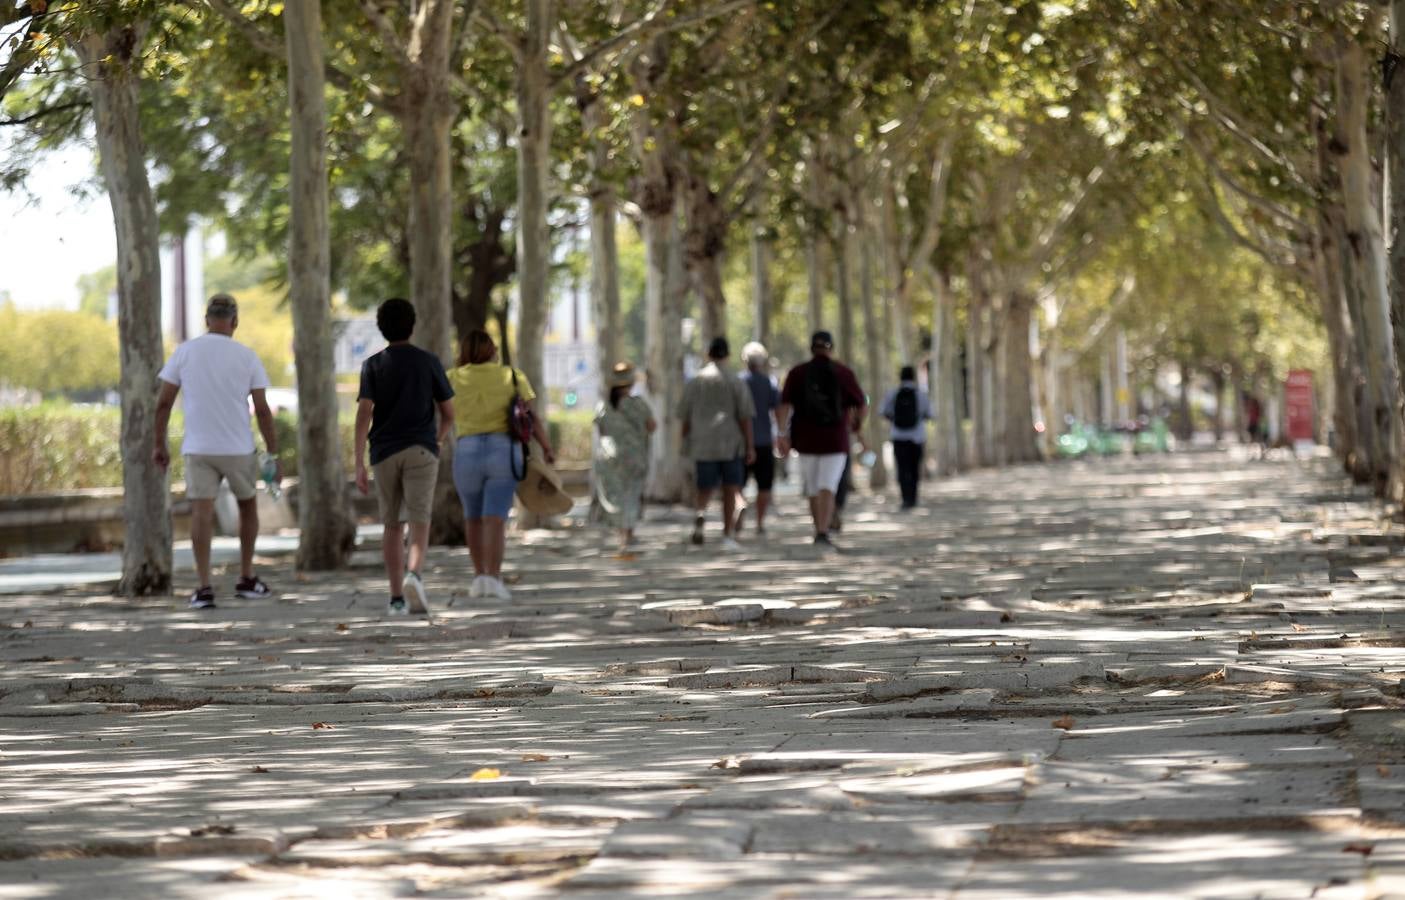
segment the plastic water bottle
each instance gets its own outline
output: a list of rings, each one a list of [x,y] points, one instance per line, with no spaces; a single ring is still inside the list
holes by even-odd
[[[261,479],[265,482],[270,498],[277,502],[281,494],[281,488],[276,457],[266,452],[260,455],[260,469]]]

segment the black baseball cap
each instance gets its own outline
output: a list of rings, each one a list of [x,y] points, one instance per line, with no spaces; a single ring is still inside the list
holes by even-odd
[[[826,349],[832,349],[834,345],[833,337],[830,332],[823,330],[819,330],[812,335],[811,344],[811,349],[821,348]]]
[[[708,352],[708,357],[712,359],[723,359],[729,357],[730,353],[729,344],[725,337],[718,336],[712,339],[709,345]]]

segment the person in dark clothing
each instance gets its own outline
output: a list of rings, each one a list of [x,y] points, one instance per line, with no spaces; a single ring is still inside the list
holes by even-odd
[[[428,613],[427,593],[420,574],[427,551],[434,492],[439,469],[439,449],[454,426],[453,392],[439,357],[409,343],[417,317],[410,301],[391,297],[377,309],[377,325],[389,345],[363,362],[355,425],[355,465],[357,489],[369,494],[371,476],[365,461],[368,442],[383,524],[382,550],[391,594],[388,610],[393,614]],[[408,560],[403,543],[403,526],[409,520]]]
[[[755,461],[747,466],[747,478],[755,480],[757,487],[756,503],[756,530],[759,535],[765,535],[765,518],[770,505],[775,471],[773,414],[780,401],[780,391],[777,382],[767,371],[769,356],[765,347],[756,341],[743,346],[743,357],[748,369],[740,377],[752,394],[755,410],[752,430],[755,453]],[[736,530],[740,532],[747,509],[743,506],[737,513]]]
[[[902,509],[907,510],[916,506],[926,435],[926,422],[932,417],[928,393],[917,386],[915,367],[905,366],[901,369],[899,386],[889,391],[882,404],[881,414],[890,424],[890,439],[893,449],[902,500]]]
[[[793,446],[799,456],[804,492],[809,499],[815,531],[815,544],[830,546],[829,532],[838,489],[851,443],[867,415],[867,399],[852,371],[846,366],[832,359],[833,339],[827,331],[818,331],[811,338],[812,359],[795,367],[787,374],[776,414],[777,446],[784,456]]]

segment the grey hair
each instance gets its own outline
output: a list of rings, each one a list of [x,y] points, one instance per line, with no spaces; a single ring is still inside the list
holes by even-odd
[[[766,365],[769,361],[769,355],[765,346],[758,342],[753,341],[746,344],[742,350],[742,356],[748,366],[758,368]]]

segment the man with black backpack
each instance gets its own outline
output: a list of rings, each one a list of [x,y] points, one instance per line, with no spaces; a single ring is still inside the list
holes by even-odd
[[[803,489],[810,503],[817,545],[830,546],[829,529],[834,507],[834,499],[855,432],[859,431],[867,414],[867,399],[851,369],[832,359],[833,339],[828,331],[816,331],[811,340],[812,359],[791,369],[786,377],[776,415],[778,434],[777,444],[783,456],[793,447],[799,456]]]
[[[902,499],[902,510],[909,510],[916,506],[926,434],[926,421],[932,417],[928,395],[917,385],[915,368],[911,366],[903,366],[900,373],[900,385],[887,394],[881,408],[881,415],[890,422],[890,435]]]

